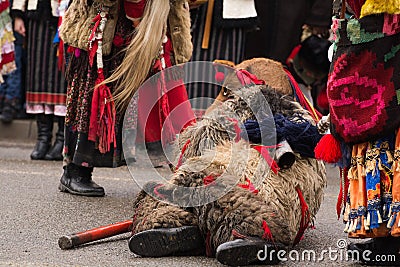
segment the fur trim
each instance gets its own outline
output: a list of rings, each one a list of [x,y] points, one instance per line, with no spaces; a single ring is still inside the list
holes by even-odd
[[[88,0],[74,0],[65,13],[59,31],[60,38],[67,44],[81,49],[87,51],[88,49],[88,42],[93,24],[93,19],[98,13],[99,8],[102,6],[109,8],[109,15],[103,34],[103,55],[107,55],[111,53],[112,44],[114,37],[115,29],[118,18],[118,0],[95,0],[90,6],[87,4]]]
[[[185,63],[185,62],[189,61],[192,55],[193,46],[192,41],[190,30],[191,25],[190,16],[186,0],[170,0],[171,9],[169,16],[169,23],[170,33],[173,45],[174,52],[175,64]]]

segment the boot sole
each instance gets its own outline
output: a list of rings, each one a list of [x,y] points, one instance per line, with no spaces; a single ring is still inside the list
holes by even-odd
[[[199,249],[204,247],[204,239],[200,231],[197,226],[185,226],[177,228],[169,228],[153,229],[141,232],[134,235],[129,239],[129,248],[134,254],[146,257],[160,257],[174,255]]]
[[[105,193],[93,192],[84,193],[75,191],[72,190],[61,183],[60,182],[58,189],[62,192],[64,192],[76,195],[92,197],[101,197],[105,196]]]
[[[277,259],[277,252],[281,249],[272,244],[259,242],[260,243],[248,244],[244,246],[237,244],[230,244],[226,246],[223,244],[218,247],[216,253],[216,258],[220,263],[231,266],[243,266],[256,264],[271,265],[275,265],[280,263],[279,259]],[[265,252],[271,252],[273,249],[274,251],[271,258],[269,255],[265,256]]]

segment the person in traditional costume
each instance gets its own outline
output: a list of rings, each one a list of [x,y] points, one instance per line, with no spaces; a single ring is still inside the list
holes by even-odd
[[[245,53],[246,59],[257,57],[266,57],[284,63],[294,48],[299,44],[301,39],[306,39],[301,35],[311,33],[326,38],[329,36],[329,28],[331,23],[332,11],[332,0],[303,0],[299,1],[281,0],[255,0],[255,5],[259,20],[257,27],[257,31],[248,32],[246,38]]]
[[[187,128],[179,135],[178,146],[181,151],[177,164],[177,170],[172,174],[169,183],[149,182],[137,196],[134,202],[133,227],[132,236],[129,241],[129,248],[134,254],[150,257],[158,257],[172,255],[196,255],[200,253],[216,257],[219,262],[233,266],[262,263],[273,264],[280,262],[276,255],[267,253],[260,255],[260,251],[276,252],[288,246],[297,244],[303,236],[305,230],[311,225],[320,206],[326,181],[325,165],[314,158],[314,148],[320,137],[316,124],[317,118],[294,100],[294,94],[305,101],[300,89],[293,90],[287,74],[279,62],[266,59],[255,59],[239,64],[225,82],[219,98],[222,102],[218,101],[207,111],[202,120]],[[279,143],[278,150],[285,143],[293,148],[284,151],[294,151],[284,160],[279,160],[270,155],[269,148],[274,147]],[[257,72],[266,80],[259,80],[250,70]],[[230,117],[230,111],[234,112],[238,117]],[[271,122],[276,124],[276,137],[275,127],[271,127]],[[215,197],[220,191],[224,194]]]
[[[0,44],[1,48],[0,57],[0,120],[4,123],[10,123],[14,118],[16,111],[21,99],[21,91],[20,84],[17,83],[18,79],[20,80],[20,71],[21,65],[17,71],[16,53],[14,44],[15,38],[12,28],[12,20],[10,16],[9,1],[0,1]]]
[[[63,19],[60,30],[60,37],[69,46],[68,50],[71,54],[68,65],[67,78],[68,82],[67,99],[66,131],[64,153],[64,172],[61,178],[59,187],[61,191],[84,196],[105,196],[104,188],[96,184],[91,178],[94,167],[115,167],[125,164],[122,148],[122,122],[127,106],[138,89],[148,77],[170,66],[186,62],[190,59],[192,51],[189,7],[187,1],[181,0],[98,0],[91,2],[76,0],[69,7]],[[132,129],[137,130],[137,142],[143,141],[153,156],[153,163],[155,167],[168,163],[161,149],[161,128],[170,111],[188,99],[185,86],[180,86],[164,95],[148,113],[145,99],[150,95],[143,90],[143,95],[128,112]],[[189,124],[195,119],[189,104],[183,103],[182,120]],[[174,135],[183,128],[175,127]]]
[[[15,0],[13,4],[11,13],[14,19],[14,27],[15,31],[26,37],[27,42],[26,107],[26,112],[32,114],[36,114],[37,130],[37,142],[31,155],[31,159],[36,160],[44,159],[51,160],[62,160],[62,151],[64,139],[64,125],[66,110],[66,84],[62,67],[58,65],[58,46],[53,44],[53,40],[57,32],[59,16],[59,1],[23,0]],[[52,144],[53,129],[54,121],[57,121],[58,125],[55,142]]]
[[[337,207],[339,217],[342,208],[345,231],[350,238],[372,238],[364,243],[351,243],[348,247],[349,253],[354,259],[370,265],[386,265],[395,266],[400,264],[400,171],[399,167],[400,123],[400,110],[398,89],[400,85],[400,55],[398,47],[400,46],[400,1],[383,1],[375,0],[349,1],[342,1],[342,15],[333,21],[334,47],[334,54],[328,81],[327,92],[330,108],[330,133],[324,136],[316,149],[316,156],[328,162],[337,163],[341,169],[341,188]],[[346,16],[346,5],[349,11]],[[354,253],[359,253],[357,258]]]

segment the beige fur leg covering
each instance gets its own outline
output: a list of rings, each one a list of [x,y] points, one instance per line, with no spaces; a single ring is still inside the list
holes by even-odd
[[[134,204],[133,227],[132,232],[136,233],[151,229],[160,228],[170,228],[193,225],[197,225],[197,220],[194,214],[187,210],[174,206],[168,204],[160,201],[148,195],[143,191],[141,191],[138,196]]]

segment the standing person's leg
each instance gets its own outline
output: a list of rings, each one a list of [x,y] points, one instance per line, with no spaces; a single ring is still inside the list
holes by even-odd
[[[37,114],[36,123],[37,121],[37,141],[34,149],[30,156],[32,160],[39,160],[44,159],[45,156],[49,149],[51,145],[52,134],[54,121],[53,120],[54,117],[51,113],[50,115],[43,113],[39,113],[41,114]]]
[[[1,121],[5,123],[11,123],[19,109],[21,104],[22,92],[22,70],[21,72],[22,64],[21,62],[22,58],[22,45],[15,45],[15,56],[16,70],[4,77],[5,79],[4,85],[0,86],[4,89],[4,102],[3,111],[0,117]]]
[[[58,129],[56,133],[56,139],[53,145],[43,159],[48,160],[53,160],[60,161],[63,159],[62,152],[64,144],[64,127],[65,117],[61,116],[55,116],[56,120],[58,124]]]
[[[248,59],[255,57],[267,57],[284,63],[292,50],[296,45],[300,43],[300,39],[304,22],[307,15],[307,11],[312,7],[306,1],[272,0],[256,0],[256,7],[259,20],[259,30],[247,34],[245,57]]]
[[[93,167],[87,167],[79,166],[73,163],[70,163],[63,167],[64,171],[62,176],[60,180],[59,189],[61,192],[65,192],[77,195],[87,196],[100,197],[104,196],[105,194],[104,188],[96,184],[92,179]]]
[[[6,82],[4,82],[0,84],[0,114],[2,114],[2,112],[4,104],[5,93],[7,85]],[[5,76],[2,78],[5,80],[8,78]]]

